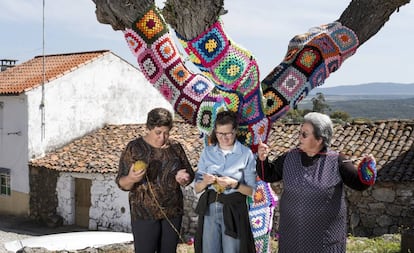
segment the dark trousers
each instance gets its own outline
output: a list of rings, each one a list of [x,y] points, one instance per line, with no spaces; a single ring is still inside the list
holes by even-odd
[[[132,222],[132,230],[134,241],[135,253],[176,253],[177,245],[179,241],[179,236],[172,226],[166,219],[158,220],[146,220],[138,219]],[[177,218],[169,219],[174,226],[179,233],[181,228],[182,217]]]

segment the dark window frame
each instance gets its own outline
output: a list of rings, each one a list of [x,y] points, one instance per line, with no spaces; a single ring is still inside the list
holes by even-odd
[[[11,194],[11,182],[10,169],[0,167],[0,196],[10,196]]]

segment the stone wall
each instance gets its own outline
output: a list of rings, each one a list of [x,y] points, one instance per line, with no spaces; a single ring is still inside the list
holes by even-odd
[[[345,187],[348,210],[348,233],[357,236],[379,236],[385,234],[401,233],[404,229],[414,228],[414,182],[394,183],[385,183],[377,182],[374,186],[365,191],[356,191],[349,188]],[[283,183],[273,183],[272,187],[280,199],[283,188]],[[273,232],[277,234],[279,215],[279,209],[277,206],[275,210]]]
[[[114,180],[116,174],[82,173],[75,173],[59,172],[44,168],[35,167],[30,169],[30,213],[31,218],[45,223],[57,215],[61,217],[63,225],[72,225],[76,223],[75,218],[75,185],[74,181],[78,178],[90,179],[92,181],[91,190],[91,204],[89,214],[89,230],[104,230],[126,232],[131,232],[130,219],[130,212],[128,200],[128,193],[119,189]],[[185,215],[183,219],[182,233],[186,238],[194,236],[197,226],[197,216],[194,211],[197,203],[198,198],[195,194],[193,188],[193,184],[182,189],[184,194],[184,203]]]
[[[360,192],[347,189],[348,210],[349,222],[349,232],[356,236],[377,236],[391,233],[400,233],[402,229],[410,228],[414,228],[414,182],[388,183],[377,182],[374,186],[365,191]]]
[[[46,222],[48,218],[56,214],[56,210],[58,203],[56,189],[56,184],[58,176],[58,172],[47,169],[42,167],[38,167],[34,168],[30,167],[29,169],[30,187],[30,218],[39,221]]]

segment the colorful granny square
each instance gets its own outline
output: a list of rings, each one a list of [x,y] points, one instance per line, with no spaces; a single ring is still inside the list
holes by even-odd
[[[282,63],[277,66],[265,77],[261,83],[261,86],[263,90],[269,87],[275,86],[279,80],[285,72],[289,66],[287,63]]]
[[[249,130],[248,125],[239,125],[238,131],[237,134],[237,139],[246,146],[250,148],[253,143],[253,141],[252,132]]]
[[[311,89],[310,83],[308,82],[306,82],[301,88],[297,93],[292,99],[290,102],[290,106],[293,108],[295,108],[297,104],[301,101],[307,96]]]
[[[176,87],[181,89],[181,87],[184,87],[195,75],[190,72],[189,71],[181,60],[182,59],[177,59],[177,60],[169,65],[165,70],[165,74]]]
[[[348,57],[353,54],[356,50],[359,44],[358,38],[357,37],[355,33],[351,30],[343,26],[342,27],[332,32],[330,35],[332,39],[336,44],[338,47],[340,51],[341,55],[347,55]]]
[[[221,111],[228,111],[228,109],[221,96],[216,94],[214,97],[210,96],[207,96],[204,101],[203,101],[199,107],[198,113],[197,116],[197,126],[199,127],[200,131],[206,134],[206,135],[210,135],[213,129],[214,125],[214,123],[217,113]]]
[[[174,107],[179,115],[181,115],[185,121],[189,122],[191,124],[195,125],[196,123],[197,113],[199,106],[191,101],[187,98],[183,96],[181,96],[178,100]]]
[[[156,41],[154,43],[152,46],[152,49],[155,53],[159,60],[159,61],[164,68],[168,67],[173,62],[179,59],[180,58],[178,52],[178,51],[170,37],[169,33],[166,33]]]
[[[317,66],[321,63],[323,59],[320,52],[317,48],[310,46],[305,46],[299,53],[296,59],[293,61],[292,65],[305,74],[306,77],[309,77]]]
[[[226,87],[231,89],[238,84],[239,80],[248,66],[249,59],[244,55],[238,51],[231,47],[230,47],[227,53],[221,61],[216,65],[212,67],[212,71],[213,77],[216,81]]]
[[[261,236],[269,233],[269,227],[271,227],[271,221],[272,223],[271,216],[272,218],[271,212],[271,208],[267,207],[265,207],[259,210],[256,210],[249,212],[250,222],[254,238],[255,237]]]
[[[312,46],[319,49],[323,59],[339,55],[339,50],[337,46],[333,40],[326,34],[320,34],[314,38],[306,45],[311,46]]]
[[[228,110],[236,112],[240,112],[242,98],[235,91],[226,89],[226,88],[219,86],[215,86],[215,87],[209,95],[215,97],[217,100],[217,102],[222,102]]]
[[[127,28],[124,32],[124,37],[133,55],[137,57],[144,51],[147,47],[146,43],[138,36],[138,34],[131,29]]]
[[[311,86],[311,90],[312,89],[319,86],[323,84],[326,79],[329,75],[329,72],[328,74],[324,62],[317,67],[309,78],[309,82]]]
[[[257,237],[254,237],[255,245],[256,252],[260,253],[264,253],[271,252],[270,247],[270,237],[268,234]]]
[[[299,52],[303,49],[303,46],[299,47],[290,47],[287,52],[283,60],[283,62],[287,64],[291,64],[297,56]]]
[[[231,111],[239,112],[240,111],[241,101],[242,100],[240,96],[236,93],[226,92],[222,92],[223,100],[225,104],[227,109]]]
[[[264,142],[266,141],[270,130],[271,123],[267,117],[263,117],[262,119],[257,122],[253,124],[249,124],[249,128],[252,133],[253,131],[253,145],[258,145],[260,140]]]
[[[254,95],[248,98],[244,98],[244,102],[242,106],[240,121],[241,124],[250,124],[259,121],[262,117],[263,119],[264,115],[261,104],[261,98],[262,97],[257,94]]]
[[[252,211],[257,210],[261,210],[266,207],[273,206],[274,202],[273,196],[272,195],[267,188],[268,187],[269,187],[265,182],[261,181],[257,181],[256,184],[256,189],[253,196],[253,201],[250,205],[250,210]]]
[[[156,41],[160,37],[168,32],[168,28],[162,17],[157,10],[155,4],[142,16],[138,17],[136,21],[133,23],[132,28],[147,44],[151,44]]]
[[[186,47],[188,50],[193,52],[200,61],[201,65],[208,68],[220,60],[226,52],[229,46],[229,41],[224,32],[221,26],[221,22],[217,21],[216,23],[211,26],[211,28],[206,31],[196,38],[186,43],[189,45]]]
[[[214,88],[214,84],[208,79],[201,75],[195,75],[188,84],[184,87],[183,91],[187,96],[191,97],[194,101],[201,102],[208,93]]]
[[[259,72],[257,64],[257,62],[253,60],[248,66],[244,76],[242,77],[241,81],[235,89],[238,92],[244,97],[248,97],[253,95],[255,93],[260,93],[259,84]]]
[[[267,117],[269,117],[272,122],[273,122],[278,118],[274,119],[274,115],[275,115],[285,107],[289,105],[289,103],[285,98],[285,97],[280,94],[275,88],[271,87],[267,88],[269,89],[264,90],[263,94],[264,98],[264,112]]]
[[[174,105],[180,95],[180,92],[178,88],[163,74],[154,84],[154,86],[164,97],[170,104]]]
[[[163,69],[161,65],[158,61],[156,57],[151,49],[148,49],[138,56],[138,64],[141,70],[148,81],[153,84],[156,82],[163,72]]]
[[[214,125],[213,120],[216,117],[213,117],[214,107],[215,102],[209,101],[203,101],[200,106],[199,109],[197,116],[197,126],[199,130],[207,134],[207,135],[211,133],[213,129]]]
[[[276,85],[272,86],[277,90],[289,101],[295,96],[298,91],[306,81],[307,79],[305,75],[302,72],[291,66],[292,67],[289,67],[277,81]]]
[[[326,78],[332,73],[336,71],[340,66],[342,63],[340,56],[335,56],[337,57],[332,57],[325,59],[325,67],[327,75]]]

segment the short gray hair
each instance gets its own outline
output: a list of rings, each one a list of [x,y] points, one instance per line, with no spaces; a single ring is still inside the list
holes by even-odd
[[[312,125],[314,129],[314,133],[315,138],[324,140],[323,141],[323,143],[324,147],[328,148],[330,146],[333,133],[333,124],[329,116],[328,115],[316,112],[310,112],[304,116],[304,123],[308,123]]]

